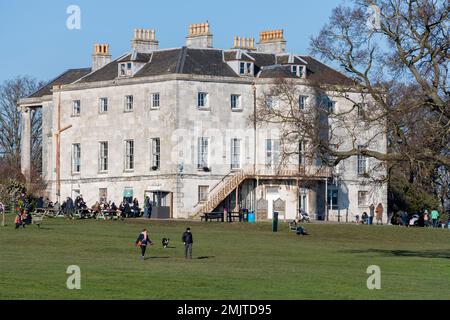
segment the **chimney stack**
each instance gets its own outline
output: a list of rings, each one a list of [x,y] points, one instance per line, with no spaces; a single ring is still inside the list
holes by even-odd
[[[257,50],[260,52],[277,54],[286,52],[286,42],[283,35],[285,30],[273,30],[271,31],[260,32],[260,40]]]
[[[156,30],[144,29],[135,29],[134,32],[134,36],[131,42],[133,51],[140,53],[150,53],[158,49],[159,42],[156,40],[155,31]]]
[[[95,71],[101,68],[106,65],[112,61],[111,55],[109,53],[109,44],[95,44],[94,47],[94,51],[92,55],[92,71]]]
[[[233,49],[241,49],[245,50],[252,51],[256,50],[255,45],[255,39],[253,38],[248,38],[236,36],[234,38],[234,44]]]
[[[189,27],[189,33],[186,39],[186,47],[203,48],[213,48],[213,36],[210,32],[210,27],[208,21],[207,23],[197,24],[191,24]]]

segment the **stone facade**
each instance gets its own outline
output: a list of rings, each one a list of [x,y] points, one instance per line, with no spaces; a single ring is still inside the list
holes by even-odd
[[[119,203],[125,195],[135,197],[143,204],[144,195],[151,194],[162,207],[168,207],[172,218],[188,218],[199,204],[202,190],[210,190],[234,170],[255,167],[267,169],[267,139],[279,139],[279,130],[274,126],[255,129],[252,121],[256,101],[264,95],[270,85],[270,79],[261,79],[255,76],[257,60],[251,66],[252,76],[239,76],[239,64],[234,60],[227,65],[237,76],[175,73],[148,76],[120,78],[83,82],[83,79],[65,84],[60,88],[54,87],[51,95],[21,101],[22,107],[41,107],[43,114],[43,178],[48,184],[47,195],[55,201],[57,190],[55,136],[58,126],[57,106],[61,107],[60,123],[62,128],[71,126],[61,134],[60,173],[61,199],[82,194],[87,204],[94,204],[106,191],[107,199]],[[259,210],[258,218],[272,218],[274,201],[283,201],[285,205],[284,219],[294,219],[301,207],[316,219],[352,221],[355,215],[367,211],[370,203],[381,203],[387,209],[387,189],[385,184],[374,186],[365,178],[357,175],[357,157],[343,161],[339,168],[339,179],[334,181],[326,177],[314,179],[278,178],[276,174],[246,180],[218,206],[218,210],[241,208]],[[200,140],[207,137],[206,168],[199,166]],[[133,169],[126,169],[127,140],[133,140]],[[107,170],[101,167],[100,143],[108,143]],[[155,156],[152,144],[155,137],[160,141],[159,167],[155,168]],[[380,135],[374,142],[378,151],[386,151],[386,137]],[[299,91],[306,95],[312,94],[304,79],[297,79]],[[203,34],[195,34],[194,24],[190,38],[209,37],[209,26],[201,25]],[[337,203],[327,207],[328,192],[338,189]],[[344,110],[352,107],[346,100],[336,98],[336,105]],[[281,33],[276,32],[279,42],[276,50],[284,52],[285,43]],[[74,143],[80,146],[80,161],[74,166]],[[206,47],[202,54],[208,54],[212,36],[210,40],[193,45]],[[127,96],[132,96],[132,110],[127,110]],[[74,112],[74,101],[79,101],[79,114]],[[361,191],[367,192],[364,202],[359,201]],[[155,47],[145,52],[165,53]],[[266,34],[264,42],[277,41]],[[199,94],[203,94],[203,105],[199,107]],[[107,112],[101,103],[107,97]],[[376,162],[369,159],[369,166],[377,166]],[[258,208],[257,203],[265,206],[266,213],[261,215],[265,208]],[[178,69],[184,58],[179,58],[177,64]],[[108,69],[107,65],[100,68],[99,72]],[[25,168],[27,160],[22,158],[22,163]],[[271,50],[269,45],[263,51]]]

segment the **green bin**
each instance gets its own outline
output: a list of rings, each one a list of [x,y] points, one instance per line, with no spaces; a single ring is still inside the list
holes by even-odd
[[[272,229],[273,232],[277,232],[278,226],[278,214],[279,214],[278,212],[274,212],[273,214]]]

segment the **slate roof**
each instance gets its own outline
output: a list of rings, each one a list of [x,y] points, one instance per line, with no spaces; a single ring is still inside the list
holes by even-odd
[[[42,97],[46,95],[51,95],[53,86],[58,85],[64,85],[72,83],[86,75],[91,72],[91,68],[82,68],[78,69],[70,69],[66,71],[57,77],[53,80],[52,80],[43,87],[39,89],[35,92],[31,94],[28,98],[37,98]]]
[[[158,50],[148,54],[137,54],[134,61],[145,62],[144,66],[135,74],[134,78],[174,74],[184,74],[229,77],[239,78],[240,76],[223,60],[236,59],[237,52],[231,50],[190,48],[183,47],[174,49]],[[92,73],[90,68],[68,70],[29,97],[39,97],[51,94],[51,90],[54,85],[76,83],[90,83],[100,81],[108,81],[118,79],[118,63],[132,59],[132,54],[126,54]],[[247,55],[253,58],[255,75],[261,78],[276,78],[280,77],[291,78],[297,78],[290,71],[290,66],[288,62],[288,55],[279,55],[256,52],[246,52]],[[337,71],[309,56],[298,56],[307,62],[307,79],[328,84],[335,84],[352,85],[353,81]],[[297,59],[295,63],[305,64]]]

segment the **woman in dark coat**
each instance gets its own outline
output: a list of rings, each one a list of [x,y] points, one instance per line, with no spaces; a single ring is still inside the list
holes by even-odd
[[[139,246],[141,249],[141,257],[144,261],[145,253],[147,245],[151,245],[153,244],[151,240],[149,238],[147,229],[144,229],[139,235],[136,241],[136,246]]]

